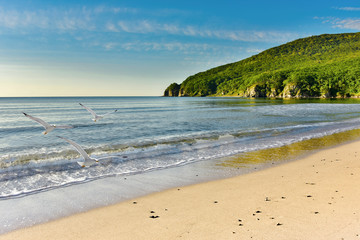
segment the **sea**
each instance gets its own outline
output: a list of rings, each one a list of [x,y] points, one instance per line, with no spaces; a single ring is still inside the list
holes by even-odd
[[[274,164],[274,159],[264,159],[260,161],[243,161],[236,165],[226,164],[226,159],[253,152],[279,148],[352,130],[360,129],[360,99],[279,99],[223,98],[207,97],[201,98],[135,97],[28,97],[26,98],[0,98],[0,213],[0,234],[98,207],[104,206],[170,188],[239,175]],[[77,163],[82,161],[82,157],[73,146],[57,136],[72,140],[82,147],[91,157],[100,159],[98,163],[84,168]],[[68,129],[56,129],[44,136],[45,129],[38,123],[26,117],[23,113],[42,119],[50,124],[72,126]],[[106,114],[103,119],[94,122],[90,113],[79,104],[80,103],[90,108],[100,115]]]

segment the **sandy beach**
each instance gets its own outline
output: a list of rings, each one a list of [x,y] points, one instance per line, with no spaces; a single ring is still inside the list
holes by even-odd
[[[15,239],[147,239],[307,239],[360,239],[360,140],[320,151],[301,159],[274,167],[244,175],[232,178],[172,189],[102,208],[96,209],[61,219],[8,233],[0,236],[0,240]]]

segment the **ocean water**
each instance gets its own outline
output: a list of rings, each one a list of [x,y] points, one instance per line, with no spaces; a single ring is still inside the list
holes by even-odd
[[[225,98],[173,98],[151,97],[93,97],[91,98],[0,98],[0,199],[16,197],[69,185],[112,176],[141,174],[145,172],[234,155],[238,153],[281,146],[304,140],[353,129],[360,128],[360,106],[356,100],[326,100],[280,100]],[[78,143],[93,157],[106,158],[89,168],[81,168],[76,161],[81,161],[81,157],[71,145],[55,136],[62,136]],[[41,125],[25,117],[23,112],[57,125],[72,125],[73,129],[56,129],[46,135],[41,134],[44,130]],[[92,116],[79,103],[86,105],[99,114],[119,110],[96,122],[91,121]]]
[[[53,190],[63,191],[64,187],[84,188],[88,182],[98,182],[104,184],[114,178],[124,179],[133,177],[137,179],[146,179],[151,182],[165,169],[169,169],[167,179],[171,179],[171,172],[176,173],[183,166],[201,166],[205,162],[252,151],[279,147],[306,140],[360,128],[360,101],[355,99],[339,100],[324,100],[320,99],[306,100],[258,99],[234,98],[179,98],[145,97],[53,97],[49,98],[0,98],[0,209],[8,209],[13,204],[19,204],[19,198],[24,203],[26,199],[33,199],[33,195],[50,196]],[[84,169],[77,163],[82,158],[71,145],[56,136],[61,136],[72,140],[82,146],[90,156],[103,159],[98,163]],[[42,119],[51,124],[74,126],[70,129],[56,129],[46,135],[41,134],[44,130],[42,126],[24,116],[23,112]],[[9,219],[0,221],[0,233],[15,229],[14,224],[19,221],[21,213],[8,213]],[[83,103],[101,115],[118,109],[97,122],[92,122],[92,116],[78,104]],[[111,193],[117,187],[117,183],[112,183]],[[37,221],[30,221],[18,226],[25,226]],[[126,189],[120,193],[126,194]],[[27,213],[28,218],[32,213]],[[82,198],[78,196],[73,199]]]

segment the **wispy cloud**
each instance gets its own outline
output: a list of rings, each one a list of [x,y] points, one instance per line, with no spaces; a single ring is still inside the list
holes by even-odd
[[[163,43],[157,42],[143,42],[137,41],[135,42],[130,42],[117,45],[121,48],[125,50],[132,51],[140,51],[138,52],[147,51],[178,51],[186,54],[186,53],[202,51],[213,50],[217,49],[217,48],[208,44],[189,43],[173,42],[161,42]]]
[[[128,13],[135,14],[139,12],[139,9],[134,8],[120,7],[112,7],[102,6],[98,6],[93,9],[93,12],[97,14],[108,13],[116,13],[114,14],[123,13]]]
[[[14,10],[8,10],[8,11],[1,8],[0,9],[0,26],[3,27],[12,29],[20,27],[27,27],[33,25],[38,27],[39,28],[45,28],[50,25],[49,24],[49,18],[42,13],[44,12],[36,12],[38,13],[26,11],[21,12]]]
[[[335,9],[346,11],[360,11],[360,7],[335,7]]]
[[[314,19],[318,19],[322,20],[323,23],[327,23],[332,25],[333,28],[347,29],[354,30],[360,30],[360,18],[347,18],[329,17],[319,17]],[[360,11],[360,7],[335,7],[335,9],[343,11],[351,11],[355,12],[356,11]]]
[[[360,19],[356,18],[358,19],[342,19],[334,20],[332,23],[334,28],[349,29],[356,30],[360,30]]]
[[[185,25],[168,20],[157,21],[157,19],[138,19],[140,10],[131,8],[119,8],[102,6],[91,8],[84,7],[64,10],[65,9],[51,9],[27,11],[12,9],[14,10],[5,9],[0,7],[0,31],[9,30],[16,32],[20,30],[24,33],[34,33],[34,30],[45,31],[59,31],[61,32],[82,30],[86,31],[107,32],[117,33],[122,32],[133,34],[164,35],[175,35],[189,37],[219,39],[235,41],[283,43],[299,37],[297,33],[293,32],[271,31],[256,31],[232,29],[214,29],[210,27],[195,24],[191,25]],[[127,20],[123,20],[128,13],[134,14],[132,21]]]
[[[248,55],[260,52],[256,47],[249,49],[244,49],[243,42],[253,43],[248,46],[260,45],[256,43],[268,43],[275,44],[284,43],[301,37],[298,33],[292,32],[266,30],[262,31],[235,29],[221,29],[199,23],[186,24],[178,18],[168,17],[159,18],[154,15],[143,16],[141,9],[121,8],[102,6],[90,8],[82,7],[67,9],[41,9],[29,10],[5,9],[0,6],[0,34],[4,36],[8,33],[21,35],[21,40],[25,36],[29,43],[34,42],[39,46],[46,44],[50,48],[75,48],[74,46],[81,48],[92,48],[110,52],[171,52],[183,56],[221,56],[225,53],[232,56]],[[178,17],[181,13],[164,10],[169,15],[174,14]],[[41,35],[42,39],[36,39],[36,37]],[[56,37],[56,46],[53,44]],[[126,17],[132,14],[131,18]]]
[[[109,42],[104,44],[104,48],[107,50],[111,50],[115,48],[118,44],[113,42]]]
[[[129,33],[147,34],[151,33],[156,34],[167,34],[188,36],[193,37],[212,38],[236,41],[261,42],[285,42],[300,37],[297,33],[290,32],[272,31],[254,31],[232,30],[216,30],[195,26],[188,25],[186,26],[182,26],[174,24],[153,22],[155,21],[141,20],[143,21],[120,21],[115,24],[108,24],[107,29],[111,31],[117,32],[121,31]]]
[[[0,7],[0,28],[13,29],[15,30],[20,29],[27,30],[40,29],[47,29],[70,30],[85,29],[90,30],[94,29],[94,25],[92,21],[91,14],[88,10],[84,8],[80,10],[76,11],[72,10],[65,11],[51,10],[23,11],[13,10],[7,10]]]
[[[181,59],[189,64],[190,61],[192,65],[204,64],[204,62],[210,62],[205,66],[211,67],[218,66],[226,63],[238,61],[240,59],[245,58],[258,53],[263,50],[257,49],[249,49],[239,46],[225,46],[221,44],[194,43],[170,42],[144,42],[136,41],[122,44],[117,44],[115,48],[111,51],[119,51],[123,50],[127,51],[138,52],[142,54],[154,52],[171,52],[176,55],[177,58]]]
[[[119,32],[119,30],[115,25],[115,24],[108,22],[105,27],[106,30],[112,32]]]
[[[333,28],[347,29],[352,30],[360,30],[360,18],[346,18],[346,19],[331,17],[316,17],[315,19],[323,20],[322,21],[322,23],[331,24]]]

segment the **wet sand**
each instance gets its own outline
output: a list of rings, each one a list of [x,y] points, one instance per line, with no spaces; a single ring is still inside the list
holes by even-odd
[[[140,239],[284,239],[360,239],[360,140],[328,149],[319,151],[299,160],[236,177],[167,190],[106,207],[96,209],[61,219],[8,233],[0,236],[0,240],[7,239]]]

